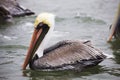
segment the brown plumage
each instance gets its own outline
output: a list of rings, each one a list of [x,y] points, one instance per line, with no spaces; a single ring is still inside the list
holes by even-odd
[[[37,55],[34,57],[30,63],[30,68],[32,69],[49,70],[49,69],[52,70],[57,70],[74,69],[82,69],[83,67],[92,66],[96,65],[104,59],[105,59],[106,56],[102,54],[102,52],[95,48],[91,45],[90,41],[78,41],[66,40],[64,41],[58,42],[58,43],[48,48],[44,51],[44,55],[42,57],[38,58]]]

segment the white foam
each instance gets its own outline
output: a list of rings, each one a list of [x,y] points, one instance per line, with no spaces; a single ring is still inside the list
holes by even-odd
[[[104,52],[104,55],[109,59],[115,58],[114,57],[114,56],[109,54],[105,54]]]
[[[10,40],[17,39],[17,37],[11,36],[13,37],[7,36],[3,36],[4,39]]]
[[[29,22],[25,23],[26,28],[27,27],[31,27],[29,26],[33,27],[35,25],[31,22]]]

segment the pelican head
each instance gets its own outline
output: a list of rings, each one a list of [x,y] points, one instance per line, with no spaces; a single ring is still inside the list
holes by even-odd
[[[29,63],[36,52],[37,51],[38,51],[39,46],[43,44],[41,43],[44,42],[44,38],[45,38],[49,31],[51,31],[51,29],[53,29],[55,21],[55,16],[53,14],[49,13],[42,13],[38,15],[35,21],[34,26],[34,30],[30,44],[30,46],[29,46],[27,54],[23,65],[23,70],[25,70],[28,64]]]

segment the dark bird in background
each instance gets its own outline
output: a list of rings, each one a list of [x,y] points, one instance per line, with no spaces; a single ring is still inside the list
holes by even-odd
[[[120,2],[118,8],[115,18],[115,19],[113,23],[110,27],[110,34],[108,40],[108,42],[111,41],[113,37],[116,39],[120,39]]]

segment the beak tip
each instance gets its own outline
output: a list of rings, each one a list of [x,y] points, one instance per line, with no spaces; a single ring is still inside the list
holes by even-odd
[[[22,65],[22,70],[25,70],[26,68],[25,64]]]
[[[112,40],[107,40],[107,44],[108,43]]]

